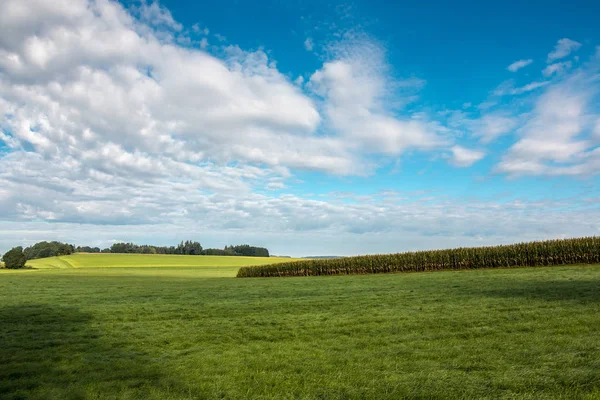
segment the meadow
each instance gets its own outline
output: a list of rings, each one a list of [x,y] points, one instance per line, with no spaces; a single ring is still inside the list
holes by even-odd
[[[98,254],[77,253],[70,255],[31,260],[27,261],[27,267],[38,269],[69,269],[71,273],[88,275],[94,273],[90,270],[99,270],[102,275],[134,275],[155,276],[170,275],[212,277],[234,277],[241,266],[255,266],[281,262],[295,261],[296,259],[272,257],[211,256],[168,255],[118,254],[104,253]],[[112,271],[104,271],[108,268]]]
[[[600,393],[600,265],[585,265],[400,274],[239,279],[215,276],[221,267],[225,276],[235,276],[235,266],[176,266],[157,268],[116,264],[115,258],[109,267],[79,267],[0,271],[0,399],[448,399],[598,399]]]

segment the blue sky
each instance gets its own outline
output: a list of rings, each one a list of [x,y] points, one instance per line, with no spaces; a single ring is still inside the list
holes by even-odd
[[[600,32],[597,22],[600,6],[593,2],[503,2],[496,5],[477,2],[397,2],[237,1],[199,2],[186,1],[8,0],[0,4],[0,251],[48,238],[105,247],[118,240],[165,245],[192,238],[209,247],[246,242],[269,247],[273,253],[294,255],[355,254],[500,243],[598,234],[600,226],[599,194],[600,152]]]

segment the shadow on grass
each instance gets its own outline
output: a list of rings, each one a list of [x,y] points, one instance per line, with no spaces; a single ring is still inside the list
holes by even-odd
[[[125,349],[108,342],[101,332],[93,327],[91,315],[72,308],[33,304],[17,307],[0,307],[0,399],[69,399],[92,398],[157,398],[158,393],[176,395],[184,393],[176,384],[161,373],[158,363],[148,355],[136,349]]]
[[[596,280],[572,280],[562,281],[529,281],[511,282],[510,286],[506,286],[501,288],[490,288],[478,290],[477,292],[488,297],[517,298],[517,297],[528,298],[533,300],[564,301],[600,302],[600,281]]]

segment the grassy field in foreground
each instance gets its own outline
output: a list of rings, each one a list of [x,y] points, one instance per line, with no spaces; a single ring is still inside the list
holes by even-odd
[[[234,276],[240,266],[261,265],[289,261],[294,259],[286,258],[268,257],[208,256],[168,255],[122,254],[112,254],[108,253],[96,254],[77,253],[71,255],[31,260],[27,262],[27,266],[37,269],[65,269],[114,268],[121,269],[124,274],[140,273],[139,269],[144,268],[160,269],[156,271],[140,272],[144,274],[164,274],[163,268],[171,269],[174,273],[186,273],[185,269],[201,269],[195,275],[201,275],[213,277],[220,276],[225,277]],[[135,272],[130,268],[136,268]]]
[[[0,399],[384,399],[445,399],[449,398],[496,399],[599,399],[600,391],[600,265],[590,265],[426,273],[273,279],[204,278],[198,268],[129,268],[80,268],[28,271],[0,271]],[[143,271],[162,270],[156,277]]]

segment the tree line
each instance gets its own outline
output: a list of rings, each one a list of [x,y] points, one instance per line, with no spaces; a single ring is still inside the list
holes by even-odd
[[[109,248],[100,251],[98,248],[91,249],[84,247],[78,247],[76,251],[81,252],[125,253],[146,254],[164,254],[187,255],[211,255],[234,256],[269,257],[269,252],[266,248],[247,245],[224,246],[224,249],[210,248],[204,249],[199,242],[193,241],[183,241],[176,246],[164,246],[138,245],[131,243],[115,243]],[[89,249],[93,251],[85,251]]]
[[[196,241],[187,240],[180,243],[176,246],[167,246],[137,245],[133,243],[127,243],[123,242],[114,244],[109,248],[100,249],[100,247],[80,246],[54,241],[49,242],[45,241],[37,243],[24,249],[20,246],[13,248],[2,257],[4,263],[6,268],[23,268],[27,260],[57,256],[69,255],[75,253],[107,253],[130,254],[163,254],[186,255],[210,255],[233,256],[264,257],[270,257],[269,252],[266,248],[247,245],[226,246],[222,249],[210,248],[204,249],[200,243]]]

